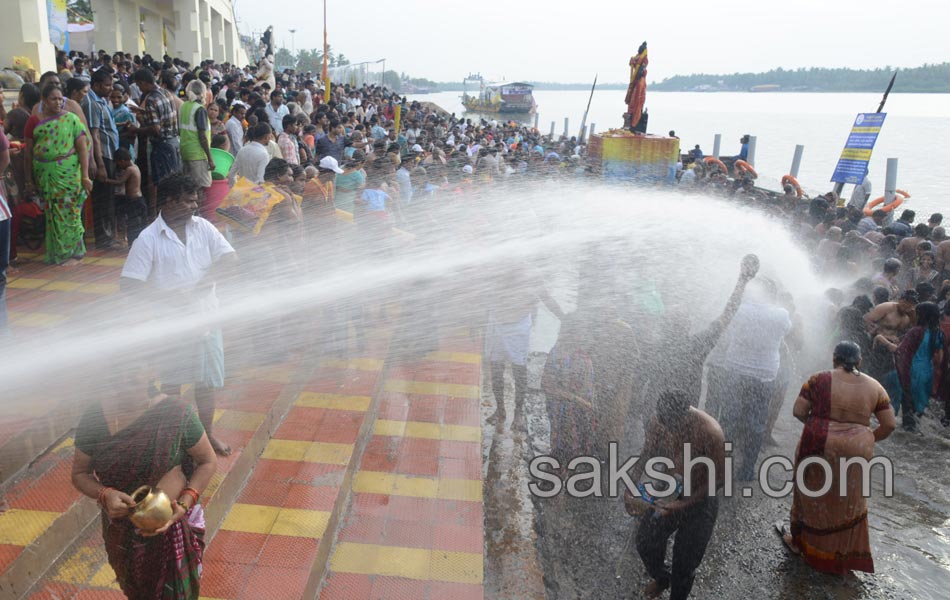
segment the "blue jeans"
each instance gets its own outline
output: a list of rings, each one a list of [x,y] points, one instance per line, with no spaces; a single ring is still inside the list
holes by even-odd
[[[0,222],[0,338],[9,334],[8,321],[5,296],[6,290],[7,278],[6,271],[9,264],[10,249],[11,243],[11,229],[12,219],[8,219]]]
[[[723,402],[721,423],[727,441],[733,442],[733,454],[736,458],[736,481],[754,481],[756,462],[764,440],[768,422],[770,401],[773,396],[775,382],[765,382],[755,378],[730,371],[727,376],[729,384],[726,388],[733,391],[734,396]]]

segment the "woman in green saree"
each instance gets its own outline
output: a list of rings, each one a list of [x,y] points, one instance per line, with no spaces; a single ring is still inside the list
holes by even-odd
[[[102,512],[102,531],[108,558],[123,592],[130,600],[198,600],[205,525],[200,498],[216,470],[216,456],[193,406],[177,398],[154,393],[150,376],[157,373],[129,360],[123,365],[111,365],[105,394],[85,411],[76,430],[72,483],[85,496],[98,499]],[[129,494],[142,485],[158,487],[172,499],[174,511],[171,521],[153,533],[139,532],[128,517],[134,502]]]
[[[62,93],[58,86],[49,84],[42,91],[42,112],[30,118],[25,128],[26,148],[25,158],[27,164],[32,164],[31,176],[27,183],[28,190],[36,190],[46,203],[46,249],[45,262],[52,264],[75,263],[86,254],[83,239],[82,207],[92,187],[88,169],[89,158],[86,131],[81,121],[76,115],[65,110]]]

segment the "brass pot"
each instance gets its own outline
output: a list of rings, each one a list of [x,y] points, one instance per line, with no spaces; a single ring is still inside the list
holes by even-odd
[[[129,519],[143,532],[152,532],[164,526],[173,517],[173,511],[170,499],[162,490],[145,485],[135,490],[131,496],[135,504],[130,511]]]

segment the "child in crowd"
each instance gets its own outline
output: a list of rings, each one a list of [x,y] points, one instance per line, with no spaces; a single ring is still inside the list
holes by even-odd
[[[117,172],[116,179],[106,181],[111,185],[123,186],[124,193],[115,195],[116,216],[126,216],[126,232],[129,248],[147,224],[146,203],[141,191],[141,171],[134,163],[128,149],[118,148],[114,155]]]
[[[134,133],[127,133],[139,126],[136,119],[132,113],[127,103],[129,99],[127,87],[123,83],[119,82],[114,84],[113,90],[110,95],[109,99],[112,106],[111,113],[117,129],[119,133],[119,147],[128,150],[134,162],[136,153],[135,150],[136,138]]]

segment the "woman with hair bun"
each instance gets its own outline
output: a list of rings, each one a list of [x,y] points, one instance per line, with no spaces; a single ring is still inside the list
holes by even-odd
[[[794,553],[800,554],[811,567],[821,572],[844,575],[854,570],[874,573],[867,519],[867,506],[862,484],[865,469],[852,467],[843,473],[839,459],[873,459],[875,443],[888,437],[897,423],[885,389],[874,379],[860,372],[861,352],[857,344],[846,340],[835,347],[833,355],[833,369],[812,376],[802,388],[793,408],[794,416],[805,424],[796,452],[795,471],[806,458],[819,457],[831,467],[831,483],[825,493],[817,497],[811,497],[826,485],[824,464],[809,464],[804,468],[802,489],[796,480],[790,518],[790,531],[784,531],[784,541]],[[877,427],[871,428],[871,415],[877,419]],[[841,495],[842,478],[845,482],[846,495]]]

